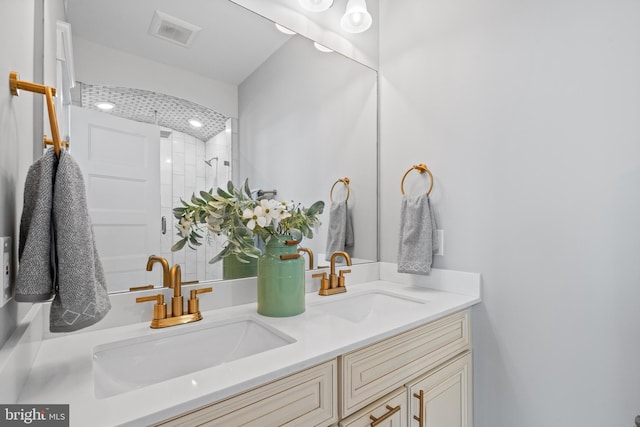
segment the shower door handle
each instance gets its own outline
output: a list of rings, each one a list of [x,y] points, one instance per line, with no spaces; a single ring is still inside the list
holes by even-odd
[[[166,235],[167,230],[166,227],[166,218],[167,217],[163,216],[161,218],[161,231],[163,235]]]

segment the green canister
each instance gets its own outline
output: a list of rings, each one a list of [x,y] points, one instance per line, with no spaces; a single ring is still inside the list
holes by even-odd
[[[258,313],[265,316],[274,317],[288,317],[300,314],[305,311],[305,292],[304,261],[297,251],[297,241],[292,240],[290,236],[273,236],[265,246],[264,254],[260,256],[258,263],[257,292]]]

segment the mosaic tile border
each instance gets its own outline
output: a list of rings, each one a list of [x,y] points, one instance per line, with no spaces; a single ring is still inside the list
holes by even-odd
[[[140,122],[148,123],[170,128],[194,137],[205,142],[224,130],[227,117],[211,109],[187,100],[164,94],[140,89],[89,84],[81,82],[77,82],[80,87],[81,93],[81,107],[103,112],[93,104],[106,101],[115,104],[116,108],[107,113],[120,117]],[[194,118],[203,123],[202,128],[195,128],[188,124],[188,120]]]

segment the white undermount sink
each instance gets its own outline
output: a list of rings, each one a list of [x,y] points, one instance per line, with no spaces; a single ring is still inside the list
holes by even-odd
[[[208,368],[263,352],[293,343],[294,339],[255,319],[247,318],[225,322],[177,326],[143,337],[138,337],[96,346],[93,353],[93,373],[94,391],[97,398],[105,398]]]
[[[381,290],[375,290],[356,294],[342,294],[326,297],[326,301],[322,301],[311,305],[313,308],[349,321],[358,323],[371,319],[377,319],[386,314],[401,313],[416,310],[423,309],[428,300],[404,296]]]

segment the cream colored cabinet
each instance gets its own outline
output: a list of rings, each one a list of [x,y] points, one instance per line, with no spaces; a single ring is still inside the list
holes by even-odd
[[[371,426],[390,427],[403,427],[407,426],[407,390],[403,387],[390,394],[384,398],[377,401],[343,420],[339,424],[340,427],[367,427]]]
[[[411,426],[420,427],[472,427],[472,355],[467,352],[442,367],[428,373],[407,386],[410,403],[409,420]]]
[[[230,398],[160,424],[164,426],[252,426],[256,427],[275,426],[327,426],[337,421],[337,368],[336,359],[291,375],[255,389]]]
[[[463,311],[430,323],[339,357],[339,368],[341,383],[340,416],[343,418],[349,415],[433,369],[439,366],[470,348],[470,336],[469,311]]]
[[[343,355],[335,359],[219,402],[207,406],[159,424],[171,426],[251,426],[260,427],[283,426],[328,426],[353,427],[374,426],[397,427],[472,427],[471,346],[469,311],[465,310]]]

